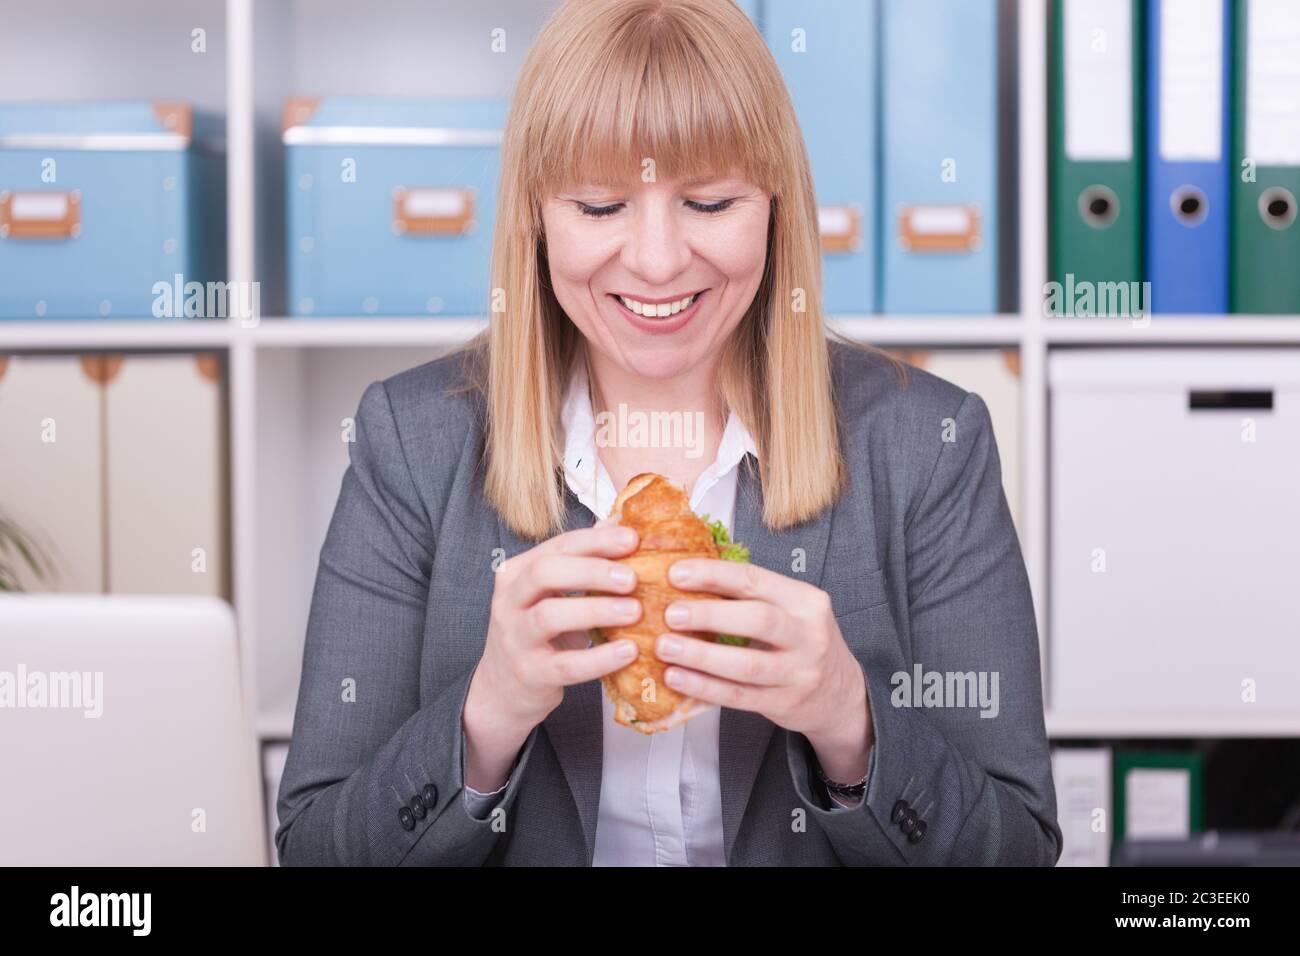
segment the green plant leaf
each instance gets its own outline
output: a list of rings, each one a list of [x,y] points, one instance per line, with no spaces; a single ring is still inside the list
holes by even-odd
[[[53,561],[48,558],[36,542],[11,519],[0,517],[0,552],[7,554],[16,553],[37,578],[42,581],[48,580],[54,568]],[[0,591],[20,591],[17,574],[17,567],[8,562],[0,562]]]

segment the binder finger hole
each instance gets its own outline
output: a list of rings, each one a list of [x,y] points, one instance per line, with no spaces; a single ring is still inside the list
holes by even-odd
[[[1090,226],[1097,229],[1107,228],[1115,222],[1119,213],[1119,200],[1114,191],[1103,185],[1098,184],[1089,187],[1080,194],[1079,207],[1082,218]]]
[[[1208,214],[1208,201],[1204,193],[1195,187],[1190,185],[1181,187],[1171,194],[1170,203],[1176,220],[1181,224],[1189,227],[1198,225],[1205,220]]]
[[[1297,214],[1296,197],[1288,190],[1281,187],[1274,187],[1264,191],[1259,198],[1259,209],[1261,217],[1268,226],[1277,230],[1287,229],[1295,221]]]

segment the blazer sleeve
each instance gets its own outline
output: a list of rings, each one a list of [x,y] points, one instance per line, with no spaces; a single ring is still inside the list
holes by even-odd
[[[967,392],[952,420],[951,440],[942,442],[927,482],[912,500],[904,532],[912,657],[908,667],[944,673],[984,673],[989,689],[996,674],[995,707],[909,707],[889,667],[863,666],[875,739],[870,758],[866,799],[855,809],[826,812],[806,793],[816,755],[805,737],[790,734],[787,750],[796,786],[845,864],[1053,865],[1060,856],[1061,840],[1043,712],[1039,648],[1031,592],[1016,531],[1002,489],[1000,463],[987,406],[977,394]],[[910,839],[903,817],[909,809],[922,829],[920,839]],[[866,615],[844,623],[869,626]]]
[[[283,865],[482,865],[502,835],[500,820],[471,815],[464,793],[464,739],[461,717],[474,667],[457,676],[439,695],[421,704],[419,680],[434,547],[433,526],[413,482],[384,384],[376,381],[364,391],[355,420],[355,439],[349,446],[349,464],[322,550],[310,609],[293,735],[278,797],[279,825],[274,839]],[[537,733],[536,727],[521,750],[498,805],[508,813],[518,791]]]

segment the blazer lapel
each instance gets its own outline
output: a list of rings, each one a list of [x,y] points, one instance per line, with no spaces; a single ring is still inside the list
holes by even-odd
[[[732,539],[749,547],[751,564],[797,579],[820,583],[833,510],[827,507],[812,519],[797,527],[778,532],[769,530],[762,522],[763,496],[754,458],[748,454],[739,465]],[[775,727],[771,721],[757,713],[723,707],[720,719],[719,763],[725,858],[730,864],[733,845],[759,768]]]
[[[593,859],[602,767],[601,685],[598,680],[566,687],[561,704],[544,719],[543,727],[555,752],[576,803],[586,843],[586,858],[589,865]],[[596,520],[566,486],[566,508],[565,531],[592,526]],[[520,537],[497,516],[500,539],[507,560],[537,544]]]

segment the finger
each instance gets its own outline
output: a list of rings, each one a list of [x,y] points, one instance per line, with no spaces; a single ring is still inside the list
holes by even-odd
[[[628,555],[636,548],[639,538],[635,529],[611,522],[566,532],[555,536],[530,549],[527,554],[533,557],[562,554],[592,555],[616,558]]]
[[[665,680],[671,688],[686,696],[709,703],[715,703],[726,707],[763,713],[770,698],[772,688],[743,684],[674,665],[665,670]]]
[[[633,598],[605,596],[584,597],[553,597],[543,599],[524,612],[523,640],[529,644],[537,644],[569,631],[584,631],[598,627],[612,628],[629,625],[640,619],[642,612],[641,603]]]
[[[670,584],[685,590],[705,590],[730,597],[754,599],[785,595],[797,595],[800,588],[810,586],[748,562],[739,562],[710,558],[688,558],[671,563],[668,573]]]
[[[755,638],[779,647],[789,647],[796,643],[790,634],[785,614],[780,607],[768,601],[716,599],[689,599],[670,603],[665,609],[665,623],[675,631],[700,631],[717,634],[730,634]]]
[[[770,651],[711,642],[669,632],[659,636],[656,642],[655,655],[662,661],[744,684],[766,686],[779,686],[787,680],[788,664],[783,655]]]
[[[566,686],[600,678],[623,668],[635,661],[638,655],[637,645],[627,638],[600,644],[587,649],[558,651],[545,657],[545,665],[550,671],[549,676],[553,684]]]
[[[512,606],[519,608],[530,607],[543,598],[557,593],[591,591],[625,594],[635,590],[636,576],[632,569],[608,558],[566,554],[551,554],[529,562],[522,572],[508,581],[506,599]]]

